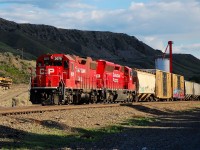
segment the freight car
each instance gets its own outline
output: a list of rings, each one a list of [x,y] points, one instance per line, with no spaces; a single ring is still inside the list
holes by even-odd
[[[172,83],[173,97],[174,100],[183,100],[185,96],[184,93],[184,76],[179,75],[175,74],[172,74]]]
[[[185,79],[184,83],[185,91],[185,100],[192,100],[193,99],[194,91],[194,82],[186,81]]]
[[[185,100],[200,100],[200,84],[188,81],[185,80],[184,82],[185,94]]]
[[[90,58],[91,57],[83,58],[74,55],[56,54],[47,54],[39,57],[36,62],[36,76],[31,78],[31,83],[30,98],[31,102],[35,104],[39,103],[46,104],[64,104],[95,103],[99,101],[104,102],[128,101],[132,101],[136,98],[135,84],[132,78],[132,69],[128,67],[112,63],[104,60],[99,60],[95,61]]]
[[[194,83],[194,91],[193,98],[196,100],[200,100],[200,84],[196,83]]]

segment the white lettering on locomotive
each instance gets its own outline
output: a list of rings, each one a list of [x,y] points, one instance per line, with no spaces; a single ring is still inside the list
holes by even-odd
[[[82,82],[83,81],[82,77],[78,76],[77,82],[78,81]]]
[[[74,76],[74,72],[71,72],[71,76]]]
[[[117,74],[113,73],[113,77],[120,78],[120,74]]]
[[[100,74],[96,74],[96,78],[100,78]]]
[[[84,73],[86,73],[86,70],[81,68],[77,68],[77,72]]]
[[[39,72],[40,74],[41,75],[48,74],[51,75],[49,74],[54,73],[54,68],[50,68],[45,71],[44,67],[43,69],[42,67]]]
[[[62,60],[62,57],[54,57],[54,60]]]
[[[118,82],[118,79],[113,78],[113,82]]]

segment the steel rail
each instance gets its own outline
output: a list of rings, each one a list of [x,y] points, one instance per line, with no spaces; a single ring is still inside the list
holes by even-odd
[[[23,114],[40,113],[46,112],[59,111],[65,110],[80,109],[97,108],[104,108],[113,107],[128,106],[141,105],[147,105],[152,104],[150,105],[165,104],[182,103],[187,103],[198,102],[196,101],[172,101],[168,102],[169,101],[165,102],[146,102],[128,103],[120,103],[108,104],[110,103],[102,104],[94,104],[76,105],[52,105],[46,106],[36,105],[30,106],[18,107],[0,108],[0,116],[17,115]]]

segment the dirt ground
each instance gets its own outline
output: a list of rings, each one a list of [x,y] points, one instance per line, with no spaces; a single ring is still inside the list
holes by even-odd
[[[0,119],[0,148],[41,149],[123,149],[154,150],[169,150],[173,149],[188,150],[200,150],[200,101],[186,101],[188,102],[150,103],[136,103],[131,106],[124,106],[113,108],[95,108],[76,110],[61,111],[40,113],[38,114],[28,114],[13,116],[2,116]],[[18,85],[13,85],[9,90],[0,89],[0,107],[11,107],[14,100],[18,107],[19,106],[31,105],[29,101],[28,85],[22,84]]]
[[[62,111],[48,112],[36,114],[29,114],[13,116],[2,116],[0,120],[0,148],[5,148],[52,149],[121,149],[156,150],[200,150],[200,101],[193,101],[189,102],[149,103],[136,103],[131,106],[125,106],[109,108],[94,108]]]
[[[0,107],[12,107],[13,103],[13,102],[18,106],[22,106],[31,105],[31,103],[29,101],[29,85],[27,84],[16,84],[12,85],[10,89],[7,89],[0,87]]]

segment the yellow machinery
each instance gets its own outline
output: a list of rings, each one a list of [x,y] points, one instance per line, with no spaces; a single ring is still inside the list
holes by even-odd
[[[1,87],[5,87],[10,88],[10,87],[12,84],[12,79],[7,77],[0,77],[0,85]]]

